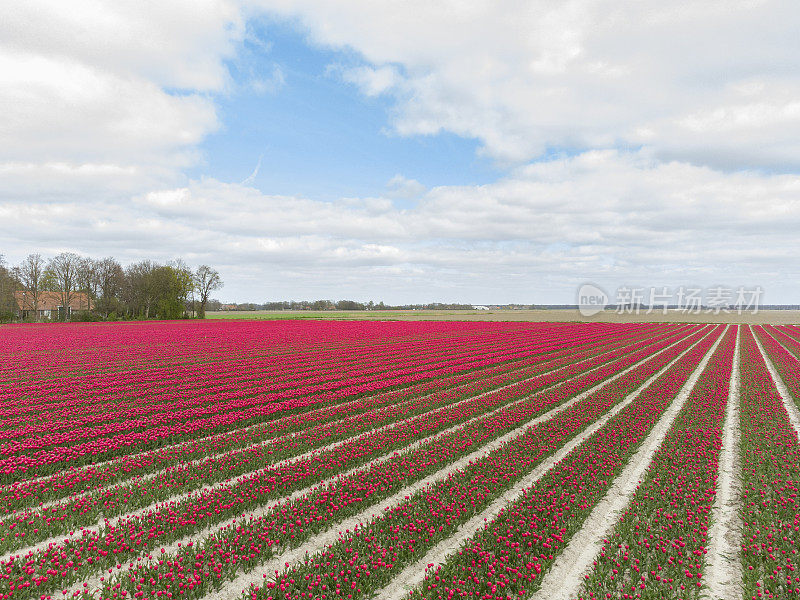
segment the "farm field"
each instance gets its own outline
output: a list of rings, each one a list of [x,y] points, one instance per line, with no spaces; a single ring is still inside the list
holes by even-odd
[[[800,310],[786,310],[762,309],[757,312],[721,312],[717,314],[705,312],[695,314],[672,309],[663,314],[659,309],[649,313],[645,310],[638,314],[618,314],[612,310],[606,310],[592,316],[584,316],[576,309],[492,309],[488,310],[365,310],[343,311],[339,310],[321,311],[290,310],[280,311],[207,311],[207,318],[230,320],[260,320],[319,319],[334,320],[469,321],[524,321],[550,323],[565,322],[651,323],[655,322],[678,323],[771,324],[800,324]]]
[[[235,320],[0,326],[0,598],[284,600],[453,599],[800,598],[800,326],[708,323],[629,323],[304,320]]]

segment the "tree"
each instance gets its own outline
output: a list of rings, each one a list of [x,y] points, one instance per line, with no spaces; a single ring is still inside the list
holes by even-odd
[[[59,312],[58,319],[69,318],[70,309],[76,304],[76,297],[81,298],[82,309],[108,319],[119,317],[175,319],[186,317],[189,310],[199,309],[199,316],[204,317],[206,311],[220,306],[219,301],[211,298],[213,291],[223,287],[219,272],[205,264],[193,272],[183,260],[177,259],[164,264],[143,260],[124,268],[112,257],[93,259],[65,251],[46,262],[40,254],[31,254],[11,270],[0,254],[0,319],[10,320],[15,317],[17,303],[16,292],[25,292],[24,309],[38,311],[44,306],[44,291],[55,292],[59,297],[59,305],[67,309]],[[83,292],[88,300],[83,303]],[[200,301],[195,303],[195,294]]]
[[[45,279],[48,285],[59,294],[61,304],[64,308],[64,314],[59,313],[59,318],[67,318],[71,303],[75,297],[77,291],[76,287],[78,279],[78,267],[80,258],[77,254],[69,252],[63,252],[50,260],[45,271]]]
[[[181,270],[171,265],[160,265],[155,268],[150,275],[150,284],[153,291],[153,304],[150,315],[161,319],[178,319],[184,317],[186,313],[186,300],[188,293],[182,280],[184,275]]]
[[[19,284],[12,269],[7,268],[4,257],[0,253],[0,322],[13,320],[16,304],[14,293],[18,288]]]
[[[155,283],[152,273],[160,266],[149,260],[144,260],[130,265],[126,268],[122,293],[122,298],[127,306],[127,312],[132,316],[146,319],[150,317],[151,308],[154,304],[156,294]]]
[[[124,283],[124,272],[119,262],[111,256],[100,260],[95,263],[97,282],[97,299],[95,303],[95,310],[107,318],[113,313],[121,313],[123,307],[120,297]]]
[[[320,311],[333,309],[335,306],[332,301],[322,299],[312,302],[310,306],[311,310]]]
[[[365,310],[365,304],[350,300],[341,300],[335,303],[336,309],[341,310]]]
[[[201,265],[197,270],[194,276],[194,284],[199,300],[198,312],[197,316],[201,319],[205,319],[205,311],[211,292],[220,289],[223,283],[219,274],[216,270],[206,265]]]
[[[14,274],[19,281],[25,292],[26,298],[24,304],[34,310],[34,319],[38,320],[39,301],[43,290],[43,283],[45,268],[45,262],[39,253],[33,253],[28,255],[19,265],[14,268]],[[22,309],[27,308],[23,305]]]
[[[191,270],[185,262],[181,259],[177,259],[168,263],[168,266],[174,270],[178,283],[178,293],[179,299],[184,307],[184,312],[188,312],[190,305],[194,309],[193,305],[194,303],[192,298],[195,289],[194,282],[194,276]]]
[[[87,303],[86,310],[91,310],[92,299],[96,297],[98,286],[98,262],[88,257],[79,257],[77,265],[76,282],[77,289],[86,293],[87,299]]]

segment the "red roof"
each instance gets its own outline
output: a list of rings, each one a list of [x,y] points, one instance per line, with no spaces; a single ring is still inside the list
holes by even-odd
[[[44,291],[39,292],[38,303],[38,310],[56,310],[61,306],[62,300],[61,295],[57,292]],[[34,310],[33,297],[30,292],[22,291],[15,291],[14,294],[17,305],[20,310]],[[73,311],[78,310],[88,310],[88,305],[87,294],[84,292],[72,292],[70,299],[70,307]]]

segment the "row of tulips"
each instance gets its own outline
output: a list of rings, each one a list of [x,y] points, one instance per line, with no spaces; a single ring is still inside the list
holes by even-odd
[[[69,408],[75,415],[92,409],[85,405],[85,397],[102,399],[103,404],[113,406],[125,401],[134,404],[137,398],[156,395],[163,389],[179,384],[188,391],[193,391],[206,383],[225,385],[228,378],[247,376],[240,368],[249,362],[259,366],[252,374],[281,377],[281,373],[289,374],[297,370],[307,370],[314,364],[321,370],[347,363],[352,356],[356,361],[372,348],[353,347],[345,337],[337,354],[330,349],[312,354],[306,352],[275,356],[270,354],[262,355],[255,353],[247,361],[218,352],[216,358],[225,358],[225,365],[218,360],[207,363],[185,364],[157,361],[152,366],[135,369],[114,370],[107,372],[92,372],[91,364],[86,365],[87,373],[60,373],[55,365],[43,364],[41,376],[27,382],[12,394],[5,394],[5,401],[0,406],[30,411],[53,404],[55,408]],[[447,351],[453,352],[452,341],[432,336],[403,344],[412,353],[420,344],[437,345],[441,342],[450,342]],[[121,349],[130,350],[122,338],[119,361],[124,361]],[[392,340],[386,340],[385,348],[394,347]],[[507,333],[498,331],[498,337],[507,337]]]
[[[421,448],[343,479],[306,497],[281,505],[265,516],[225,528],[202,543],[201,555],[207,552],[210,561],[204,581],[194,580],[199,570],[190,566],[197,560],[197,547],[183,551],[173,560],[161,556],[158,564],[138,569],[105,587],[111,597],[116,586],[127,585],[135,595],[142,578],[161,581],[151,593],[166,592],[175,584],[195,598],[210,587],[218,586],[221,580],[233,576],[243,568],[252,568],[255,563],[268,559],[279,548],[300,543],[319,531],[329,528],[332,523],[361,510],[368,505],[399,491],[410,482],[442,467],[444,451],[457,457],[467,446],[471,451],[505,431],[516,428],[554,404],[550,391],[542,398],[535,397],[492,416],[483,422],[473,423],[454,433],[434,441]],[[697,339],[698,336],[655,358],[579,403],[566,411],[571,416],[554,418],[565,428],[550,430],[548,453],[557,448],[662,367]],[[241,544],[251,543],[254,538],[262,541],[261,552],[242,554]],[[469,468],[479,469],[488,458],[484,458]],[[225,565],[218,564],[221,554],[225,559]],[[574,415],[581,415],[582,421]]]
[[[787,336],[796,342],[800,344],[800,328],[796,325],[782,325],[778,326],[765,326],[765,328],[778,331],[783,334]]]
[[[139,384],[138,393],[147,400],[145,405],[135,404],[120,410],[104,398],[101,392],[120,393],[113,380],[105,382],[102,388],[91,393],[95,404],[86,406],[94,411],[90,416],[58,422],[51,415],[48,425],[51,431],[89,425],[102,417],[103,422],[116,422],[126,419],[132,410],[138,410],[140,416],[207,404],[207,398],[215,392],[237,392],[244,396],[254,396],[270,389],[274,392],[305,387],[321,381],[331,385],[351,385],[363,375],[369,375],[363,383],[380,374],[422,371],[449,365],[469,364],[480,357],[485,360],[493,358],[498,362],[550,352],[554,346],[563,346],[564,340],[538,340],[534,345],[530,339],[516,340],[506,336],[488,343],[471,343],[457,350],[451,349],[445,352],[429,343],[414,351],[409,345],[404,345],[399,356],[390,355],[372,350],[368,357],[356,356],[338,366],[334,377],[325,366],[325,362],[318,359],[303,362],[300,366],[266,364],[271,367],[266,370],[255,360],[245,365],[230,365],[226,371],[204,373],[202,379],[197,381],[187,373],[178,373],[179,389],[174,381],[161,381],[157,388]],[[70,418],[79,412],[78,406],[69,406],[62,402],[61,409],[70,411]],[[583,339],[595,339],[599,336],[575,336],[570,338],[580,344]],[[231,373],[236,373],[236,382],[226,381],[235,375]],[[19,407],[15,406],[8,410],[19,411]],[[291,379],[292,385],[287,387],[287,379]],[[161,395],[165,389],[170,397]],[[97,405],[108,408],[98,410]],[[7,439],[11,432],[4,432]]]
[[[248,406],[256,402],[267,403],[367,384],[393,377],[401,377],[448,367],[468,370],[478,357],[499,362],[526,356],[530,343],[509,346],[508,340],[499,340],[491,347],[480,345],[467,351],[450,351],[441,356],[435,347],[429,346],[414,352],[409,349],[383,349],[356,364],[341,364],[333,371],[315,363],[299,370],[281,369],[280,374],[264,372],[255,361],[246,370],[232,371],[228,365],[216,370],[210,368],[199,382],[187,377],[182,378],[179,384],[164,385],[157,391],[140,386],[138,392],[146,401],[133,403],[122,408],[98,395],[93,400],[103,402],[103,411],[76,417],[76,410],[65,403],[47,412],[47,421],[26,424],[25,415],[3,420],[13,427],[0,431],[1,444],[0,455],[10,455],[103,436],[116,434],[146,426],[148,422],[161,424],[197,415],[209,415]],[[106,382],[106,389],[118,394],[112,382]],[[17,406],[6,409],[13,414]]]
[[[312,357],[304,355],[277,360],[272,356],[209,366],[163,368],[134,373],[110,374],[78,382],[70,391],[73,395],[78,391],[102,405],[105,410],[99,411],[95,403],[87,403],[79,398],[65,398],[53,393],[46,395],[46,402],[30,402],[31,386],[20,386],[17,392],[17,401],[0,408],[0,415],[6,427],[29,414],[48,408],[47,418],[53,430],[75,427],[86,427],[98,422],[124,420],[131,410],[139,409],[146,414],[207,403],[209,396],[230,392],[251,392],[251,395],[284,392],[314,384],[334,387],[348,379],[372,377],[390,371],[466,360],[477,354],[512,353],[530,349],[530,339],[517,333],[500,332],[493,336],[477,336],[459,340],[458,346],[450,340],[432,339],[347,351],[321,353]],[[3,439],[9,439],[10,432],[2,431]],[[179,401],[171,399],[179,392]]]
[[[489,410],[496,406],[474,396],[520,380],[526,380],[513,393],[497,396],[507,402],[606,363],[622,349],[531,379],[525,370],[476,381],[464,386],[423,397],[401,406],[389,406],[340,421],[313,426],[313,422],[307,421],[308,427],[297,434],[278,438],[267,443],[234,450],[194,463],[183,463],[165,470],[146,480],[138,478],[129,483],[99,490],[93,494],[80,495],[42,510],[14,512],[11,517],[0,522],[0,550],[7,552],[96,522],[100,514],[107,518],[135,510],[167,498],[174,494],[182,494],[218,482],[228,482],[237,477],[338,441],[348,439],[381,426],[409,422],[415,427],[420,418],[414,419],[413,415],[424,415],[424,419],[456,424],[459,420],[474,417],[477,410]],[[644,348],[613,362],[586,380],[594,383],[600,373],[608,375],[616,372],[619,365],[648,356],[651,349]],[[450,407],[455,401],[473,397],[457,407]],[[361,441],[356,438],[348,443],[357,444]]]
[[[527,595],[539,587],[543,573],[548,570],[575,532],[580,529],[596,503],[602,498],[624,466],[689,377],[703,354],[710,349],[707,344],[695,357],[694,363],[683,362],[664,375],[587,441],[573,451],[529,489],[525,490],[522,498],[508,507],[462,548],[460,552],[427,576],[413,597],[438,598],[445,596],[479,596],[485,599]]]
[[[781,330],[788,334],[794,339],[800,341],[800,327],[796,325],[784,325],[786,326],[781,326]]]
[[[171,388],[171,395],[177,398],[164,406],[157,396],[148,396],[148,405],[130,408],[127,416],[135,417],[121,423],[117,422],[119,414],[104,404],[98,396],[90,405],[104,407],[97,417],[102,419],[104,425],[91,428],[82,427],[83,422],[71,430],[58,431],[76,424],[66,421],[59,423],[50,418],[37,425],[35,421],[26,418],[26,427],[10,429],[2,433],[4,437],[25,435],[24,440],[7,440],[0,448],[0,454],[25,454],[86,439],[117,435],[131,429],[141,430],[156,424],[167,424],[189,419],[195,416],[210,415],[231,410],[267,400],[262,395],[255,399],[258,388],[273,385],[275,377],[267,377],[262,385],[243,382],[234,395],[240,397],[225,403],[218,400],[212,409],[206,406],[205,410],[192,410],[192,403],[179,388]],[[378,388],[387,385],[406,385],[408,381],[420,380],[440,376],[442,368],[466,371],[480,363],[501,362],[525,355],[530,347],[529,343],[521,347],[508,347],[508,340],[499,340],[493,349],[485,346],[469,347],[470,352],[437,358],[437,362],[430,363],[431,357],[404,357],[404,369],[396,368],[392,371],[383,371],[365,378],[358,377],[353,365],[347,365],[349,380],[338,385],[348,387],[357,394],[362,392],[359,385],[380,380]],[[288,398],[294,399],[305,394],[319,393],[321,386],[313,387],[311,377],[305,376],[308,384],[301,390],[290,390]],[[219,399],[212,388],[202,392],[208,397]],[[159,416],[145,418],[150,410],[156,411]],[[246,373],[258,370],[254,369],[238,369]],[[396,359],[384,361],[391,367]],[[48,433],[36,436],[37,430]],[[241,398],[250,398],[244,404]],[[48,415],[53,411],[42,411]]]
[[[741,343],[741,454],[743,485],[741,502],[743,527],[742,553],[744,598],[788,598],[800,594],[800,448],[797,431],[793,429],[785,406],[750,330],[743,328]],[[775,356],[773,347],[768,350],[771,358]]]
[[[229,403],[216,410],[209,407],[175,408],[169,417],[161,412],[127,420],[123,423],[111,422],[100,427],[79,428],[31,437],[23,441],[8,441],[2,445],[2,455],[22,455],[26,459],[41,454],[57,452],[60,447],[88,440],[95,443],[109,437],[119,437],[129,432],[140,432],[154,426],[168,426],[173,423],[228,413],[240,408],[238,400],[233,407]],[[502,354],[485,356],[478,353],[468,361],[440,362],[433,365],[422,365],[418,368],[405,369],[383,374],[380,382],[366,383],[355,378],[346,386],[334,392],[320,395],[313,387],[303,388],[289,398],[289,403],[285,399],[260,402],[250,397],[243,407],[258,406],[276,412],[292,403],[298,404],[307,399],[311,403],[322,398],[330,400],[359,396],[367,390],[400,387],[418,382],[500,363],[519,358],[517,354],[508,354],[504,350]]]
[[[215,345],[227,354],[233,354],[237,345],[230,343],[231,337],[219,337],[220,323],[196,321],[192,322],[148,323],[127,323],[110,326],[94,325],[89,327],[80,325],[28,325],[5,329],[0,341],[0,354],[11,357],[13,362],[2,362],[0,372],[10,380],[19,383],[38,379],[48,367],[57,365],[55,371],[62,376],[140,368],[168,362],[172,364],[190,364],[201,360],[213,361]],[[258,344],[254,338],[247,339],[251,352],[262,354],[281,354],[287,348],[271,335],[271,348]],[[225,325],[226,333],[231,332],[235,341],[244,339],[241,324]],[[335,337],[331,328],[314,330],[315,338],[321,342]],[[116,352],[122,342],[128,351],[123,361]],[[285,327],[279,331],[296,335],[302,332]],[[78,341],[80,350],[76,352],[70,345]],[[303,340],[310,345],[312,340],[306,335]],[[214,343],[208,343],[210,337]]]
[[[143,552],[152,551],[160,545],[178,540],[211,525],[263,506],[268,501],[311,486],[442,430],[469,417],[486,413],[489,408],[503,407],[512,398],[526,397],[532,390],[520,384],[481,396],[467,414],[465,406],[437,411],[435,415],[424,415],[401,425],[369,434],[308,459],[266,469],[240,479],[233,484],[201,492],[181,502],[170,502],[139,516],[125,518],[117,523],[105,525],[100,532],[85,531],[78,537],[51,546],[46,550],[2,562],[1,570],[9,575],[8,588],[4,591],[0,580],[0,590],[10,593],[22,586],[34,586],[43,593],[81,579],[102,568],[113,568]],[[478,438],[481,444],[519,426],[576,393],[569,382],[473,422],[460,438],[450,438],[447,456],[434,462],[420,447],[404,456],[410,460],[417,456],[427,457],[428,469],[441,468],[465,453]],[[370,488],[362,488],[358,497],[367,505],[375,500],[363,492],[384,487],[387,474],[398,467],[399,456],[375,464],[386,464],[388,469]],[[661,364],[676,352],[704,334],[700,333],[645,363]],[[415,474],[410,471],[394,485],[405,485]],[[340,506],[329,500],[321,505]],[[592,373],[602,378],[599,369]],[[432,439],[427,445],[438,443]]]
[[[76,444],[56,447],[29,454],[9,457],[0,461],[0,470],[8,478],[19,470],[33,469],[40,475],[59,470],[67,461],[78,465],[129,453],[133,450],[142,451],[194,438],[198,436],[224,432],[277,418],[288,411],[295,412],[317,405],[345,401],[349,398],[367,395],[383,389],[410,385],[420,380],[442,376],[459,371],[460,367],[451,367],[400,377],[386,377],[373,383],[352,385],[335,391],[290,399],[284,402],[260,402],[256,399],[249,399],[247,408],[210,415],[188,411],[184,421],[161,425],[146,418],[136,431],[99,438]]]
[[[440,541],[453,535],[461,524],[474,517],[561,446],[591,424],[632,390],[623,383],[627,376],[616,381],[626,389],[620,396],[608,389],[578,403],[470,466],[419,492],[353,532],[344,532],[337,543],[245,593],[249,599],[367,598],[388,584],[405,565],[425,559],[425,553]],[[509,505],[500,516],[434,573],[413,596],[450,597],[457,594],[491,599],[524,596],[528,582],[533,581],[569,535],[568,527],[580,525],[570,509],[588,511],[601,495],[595,488],[605,489],[653,422],[714,343],[719,329],[695,346],[597,432],[542,477],[525,495],[522,501]],[[227,546],[204,545],[211,555],[198,565],[188,564],[188,573],[172,568],[172,574],[183,573],[184,587],[170,591],[175,598],[194,583],[203,592],[220,585],[216,574],[225,570],[225,559],[231,555]],[[238,560],[247,563],[264,543],[263,538],[238,535],[236,550],[255,547]],[[142,585],[142,597],[153,598],[166,588],[163,582],[154,594],[145,576],[127,585]],[[100,597],[111,598],[109,585]],[[203,596],[187,592],[184,597],[194,598]]]
[[[263,445],[243,460],[241,451],[214,460],[168,470],[156,478],[113,487],[35,512],[17,513],[4,523],[0,549],[7,552],[95,523],[101,515],[106,518],[162,502],[174,495],[216,482],[225,482],[224,488],[205,490],[199,495],[201,503],[209,503],[203,497],[222,499],[217,503],[236,505],[254,500],[250,494],[254,487],[268,498],[280,495],[329,476],[332,469],[356,466],[392,449],[398,449],[412,442],[421,435],[430,435],[531,394],[564,378],[564,373],[553,373],[517,383],[483,396],[473,396],[481,390],[473,389],[468,400],[458,405],[431,410],[431,397],[416,401],[427,409],[422,415],[397,423],[390,429],[373,431],[348,439],[351,435],[342,436],[348,440],[342,445],[289,464],[270,467],[276,460],[301,453],[318,446],[314,430],[286,439],[284,444]],[[564,393],[575,393],[604,379],[629,363],[641,360],[650,350],[644,349],[619,359],[561,387]],[[192,498],[183,503],[193,507],[198,498]],[[243,473],[248,475],[230,484],[232,478]],[[300,442],[306,436],[310,443],[301,447]],[[594,365],[584,362],[584,370]],[[275,481],[283,481],[284,485],[275,485]],[[660,345],[667,345],[672,340],[666,340]],[[266,481],[269,493],[263,489]]]
[[[644,342],[617,337],[608,344],[608,340],[595,341],[572,352],[562,351],[548,355],[548,360],[532,358],[442,378],[398,390],[375,395],[298,414],[292,414],[248,428],[241,428],[224,434],[201,438],[152,452],[125,455],[120,459],[103,465],[69,469],[50,476],[27,482],[19,482],[0,492],[0,511],[10,512],[42,502],[61,498],[110,485],[125,479],[151,474],[160,470],[240,448],[244,448],[315,425],[334,423],[343,419],[357,419],[366,414],[375,415],[375,411],[391,405],[396,410],[408,410],[408,401],[435,393],[440,404],[465,398],[478,386],[484,391],[543,373],[570,366],[571,372],[583,362],[599,355],[591,366],[619,357],[631,349],[657,342],[658,338]]]
[[[171,369],[210,367],[220,362],[245,362],[270,357],[277,363],[303,358],[329,356],[331,352],[346,356],[373,347],[448,339],[452,347],[470,336],[524,333],[527,328],[518,326],[489,328],[480,324],[432,323],[422,327],[412,323],[340,323],[318,322],[312,327],[299,323],[228,323],[196,322],[191,324],[173,323],[140,323],[123,326],[97,326],[89,328],[79,326],[6,328],[0,343],[0,351],[10,359],[1,365],[13,381],[27,385],[33,393],[37,389],[47,396],[57,395],[77,385],[90,391],[98,379],[86,376],[116,375],[135,384],[144,375],[168,375]]]
[[[15,390],[11,397],[16,399],[12,406],[17,410],[25,409],[21,399],[38,392],[38,398],[69,408],[75,414],[84,408],[80,402],[82,396],[103,400],[108,405],[121,398],[133,401],[140,397],[146,398],[157,395],[161,389],[168,389],[176,384],[193,393],[206,387],[216,385],[225,386],[232,382],[276,378],[279,382],[294,378],[290,375],[295,371],[312,372],[345,366],[353,367],[372,357],[375,364],[378,354],[399,355],[418,354],[427,350],[435,354],[443,350],[450,353],[478,345],[504,341],[510,346],[531,341],[533,332],[502,327],[492,332],[476,332],[471,336],[454,329],[451,335],[426,335],[413,339],[386,339],[377,344],[363,345],[345,335],[337,347],[317,352],[310,349],[306,352],[281,356],[253,354],[245,359],[218,361],[209,364],[181,365],[165,364],[156,368],[105,373],[88,373],[82,377],[59,377],[57,373],[47,373],[47,377],[27,383],[24,387],[25,395]],[[563,329],[554,327],[537,329],[537,341],[564,335]],[[567,336],[598,334],[597,328],[566,332]],[[264,331],[264,324],[251,324],[255,331]],[[34,402],[33,408],[43,405]],[[364,333],[357,329],[354,334]]]
[[[381,380],[370,383],[361,383],[355,378],[346,386],[333,391],[315,393],[311,388],[299,391],[287,400],[256,398],[248,396],[244,410],[239,406],[243,401],[231,401],[223,413],[202,407],[183,411],[173,411],[172,417],[165,424],[158,426],[164,419],[163,415],[133,421],[136,431],[113,434],[120,424],[112,424],[94,433],[105,436],[74,445],[76,434],[85,437],[86,432],[71,434],[55,434],[47,438],[30,438],[21,443],[8,443],[3,446],[4,453],[19,452],[45,445],[50,447],[42,450],[0,460],[0,468],[8,474],[27,469],[36,469],[41,472],[43,466],[50,465],[52,470],[65,461],[82,462],[94,461],[99,456],[106,456],[122,447],[164,445],[165,440],[174,441],[175,437],[193,437],[209,427],[225,430],[230,429],[233,424],[244,425],[246,421],[257,422],[279,413],[320,402],[342,401],[349,397],[357,397],[383,389],[402,386],[491,363],[477,354],[469,365],[451,365],[431,370],[423,370],[407,375],[385,375]],[[171,420],[182,417],[184,422],[172,425]],[[69,442],[74,442],[69,446],[63,446]]]
[[[769,356],[771,361],[791,395],[795,403],[800,407],[800,360],[791,353],[787,351],[783,344],[778,342],[769,331],[760,326],[754,326],[753,332]]]
[[[585,582],[580,595],[580,599],[697,598],[701,595],[708,530],[715,496],[724,421],[737,334],[735,326],[730,328],[702,374],[655,455],[644,479],[640,484],[610,538],[605,540],[603,548]]]
[[[448,340],[451,346],[458,346],[461,340],[480,335],[490,337],[500,334],[529,335],[535,331],[561,331],[569,335],[572,329],[571,324],[554,324],[535,326],[526,323],[388,322],[332,322],[328,321],[302,322],[197,322],[141,323],[84,326],[68,325],[55,327],[25,326],[4,329],[4,335],[0,340],[0,352],[9,359],[0,364],[0,370],[16,383],[37,384],[54,394],[76,383],[92,383],[88,375],[149,373],[154,370],[186,366],[211,366],[218,362],[243,361],[271,357],[277,361],[298,357],[317,357],[333,351],[347,354],[367,348],[439,339]]]
[[[796,357],[800,357],[800,341],[796,336],[800,334],[792,334],[791,330],[785,327],[779,327],[766,325],[761,327],[762,331],[770,335]]]

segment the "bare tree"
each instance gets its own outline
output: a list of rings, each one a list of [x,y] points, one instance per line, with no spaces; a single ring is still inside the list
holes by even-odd
[[[198,314],[198,318],[205,319],[205,309],[210,295],[212,291],[220,289],[223,284],[219,272],[206,265],[201,265],[197,270],[194,276],[194,282],[196,291],[199,298]]]
[[[81,258],[75,253],[64,252],[51,259],[47,266],[45,273],[46,277],[50,284],[59,295],[61,304],[64,308],[64,318],[68,314],[71,303],[75,297],[78,278],[78,266]]]
[[[28,255],[20,264],[14,268],[13,273],[23,286],[25,293],[25,300],[23,304],[31,307],[34,312],[34,318],[38,321],[38,314],[40,297],[43,290],[43,283],[45,268],[45,262],[39,253],[33,253]],[[25,305],[20,308],[25,310]]]
[[[130,264],[125,270],[124,286],[122,297],[132,315],[141,318],[148,319],[156,296],[155,281],[152,273],[160,266],[151,260],[143,260],[136,263]]]
[[[95,304],[95,308],[107,318],[112,312],[116,313],[122,309],[122,303],[120,299],[123,287],[125,277],[123,269],[119,262],[111,256],[103,259],[96,261],[97,283],[98,286],[97,293],[98,298]]]
[[[86,310],[91,310],[92,297],[96,297],[99,284],[98,279],[99,262],[87,257],[80,257],[77,264],[76,287],[81,291],[86,292],[87,302]]]

